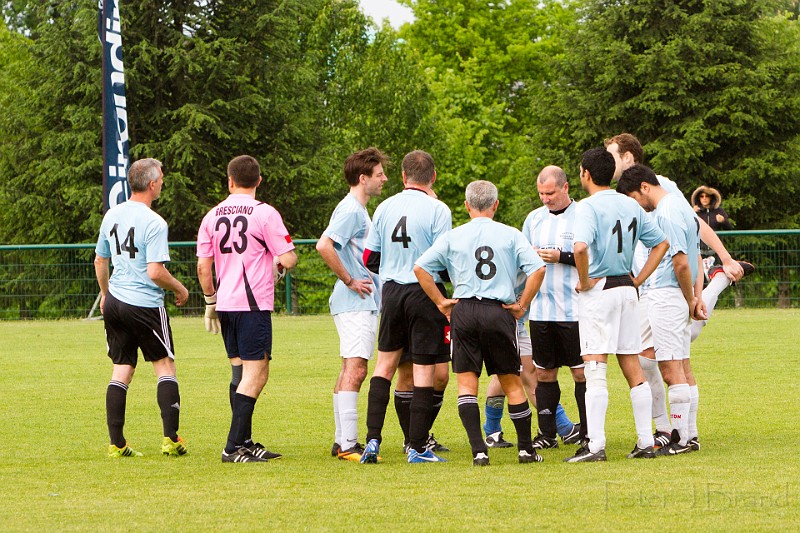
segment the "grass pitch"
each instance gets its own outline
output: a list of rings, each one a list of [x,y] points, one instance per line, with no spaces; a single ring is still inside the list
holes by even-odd
[[[155,398],[156,381],[149,364],[141,362],[128,394],[126,437],[145,457],[113,460],[106,457],[105,392],[110,375],[102,322],[70,321],[0,323],[0,443],[0,526],[4,531],[105,530],[160,531],[277,531],[281,530],[396,531],[530,530],[539,527],[561,530],[791,531],[800,529],[800,461],[794,453],[800,432],[797,422],[800,312],[789,310],[719,310],[693,347],[693,366],[700,385],[700,453],[649,461],[625,459],[635,440],[628,390],[616,365],[609,364],[608,463],[564,464],[562,459],[574,453],[574,445],[543,452],[545,463],[517,465],[515,449],[491,450],[491,467],[474,468],[455,404],[455,386],[447,390],[444,407],[433,429],[438,439],[452,449],[445,464],[406,465],[401,451],[402,437],[390,402],[382,449],[383,465],[360,465],[330,458],[333,431],[331,390],[339,366],[337,337],[331,316],[275,317],[274,358],[269,382],[254,412],[254,437],[286,457],[264,464],[221,464],[220,457],[230,419],[227,393],[230,373],[220,337],[205,333],[201,318],[172,320],[182,401],[181,431],[191,453],[183,458],[160,456],[161,425]],[[564,374],[561,394],[568,413],[576,419],[571,383]],[[360,399],[360,427],[365,431],[366,385]],[[503,424],[507,439],[516,441],[513,426],[506,416]]]

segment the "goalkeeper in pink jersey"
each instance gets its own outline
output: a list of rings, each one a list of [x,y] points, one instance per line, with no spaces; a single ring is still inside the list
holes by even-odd
[[[252,418],[256,401],[268,379],[272,348],[272,318],[274,289],[273,258],[278,257],[277,269],[281,271],[293,269],[297,261],[292,241],[279,213],[272,206],[256,199],[256,190],[262,181],[259,164],[252,156],[243,155],[232,159],[227,168],[229,196],[208,212],[201,223],[197,240],[197,275],[206,300],[205,326],[210,333],[217,334],[221,329],[225,346],[232,368],[230,391],[232,419],[226,445],[222,453],[222,462],[262,462],[282,456],[251,440]],[[216,269],[216,284],[211,268]]]

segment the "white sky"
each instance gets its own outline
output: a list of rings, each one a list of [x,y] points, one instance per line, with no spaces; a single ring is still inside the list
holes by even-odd
[[[406,22],[411,22],[413,19],[413,13],[410,8],[400,5],[394,0],[359,0],[362,11],[369,16],[380,26],[384,18],[388,18],[391,25],[396,29]]]

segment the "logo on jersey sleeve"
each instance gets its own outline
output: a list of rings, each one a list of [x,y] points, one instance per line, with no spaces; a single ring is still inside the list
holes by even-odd
[[[284,238],[287,243],[292,244],[292,240],[290,236],[290,235],[286,234]]]

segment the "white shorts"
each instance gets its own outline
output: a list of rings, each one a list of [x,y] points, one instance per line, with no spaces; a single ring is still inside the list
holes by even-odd
[[[654,347],[657,361],[681,360],[689,358],[691,339],[691,319],[687,304],[680,288],[671,287],[648,290],[642,297],[640,302],[641,310],[641,333],[644,348]]]
[[[524,322],[520,321],[517,321],[517,340],[520,357],[532,357],[532,345],[531,338],[525,326]]]
[[[357,311],[337,314],[333,316],[340,340],[340,354],[342,358],[353,358],[357,357],[368,360],[372,358],[374,351],[378,328],[378,313],[371,311]]]
[[[603,290],[607,278],[601,278],[592,289],[578,294],[578,308],[581,355],[620,354],[639,354],[641,350],[640,324],[638,296],[635,288],[631,286],[621,286]]]

